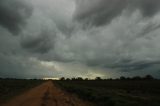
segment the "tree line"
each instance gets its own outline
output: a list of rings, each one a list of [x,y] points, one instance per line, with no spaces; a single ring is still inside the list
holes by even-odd
[[[152,76],[151,75],[147,75],[143,77],[138,76],[130,77],[120,76],[122,77],[114,79],[110,78],[106,79],[105,78],[97,77],[93,79],[79,77],[69,78],[61,77],[60,80],[63,81],[82,81],[93,80],[97,80],[95,81],[99,80],[97,81],[104,80],[158,80],[156,79]]]

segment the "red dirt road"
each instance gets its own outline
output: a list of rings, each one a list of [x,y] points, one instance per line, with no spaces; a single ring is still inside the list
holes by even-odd
[[[1,106],[91,106],[91,104],[83,101],[77,98],[77,97],[67,93],[56,87],[52,82],[53,81],[49,81],[42,84],[43,85],[38,86],[23,94],[14,98],[7,103]]]

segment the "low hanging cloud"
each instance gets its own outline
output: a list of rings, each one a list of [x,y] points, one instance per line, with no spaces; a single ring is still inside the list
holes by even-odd
[[[1,0],[0,3],[0,25],[7,29],[12,33],[15,35],[19,33],[19,32],[23,26],[24,25],[26,24],[26,19],[30,17],[32,13],[32,6],[28,3],[23,0]]]
[[[41,34],[37,36],[29,35],[31,36],[23,37],[21,41],[21,46],[26,49],[32,52],[45,53],[49,51],[53,46],[52,45],[54,44],[51,44],[51,41],[48,35],[47,36],[47,32],[41,32]]]
[[[111,22],[113,19],[121,15],[123,11],[128,11],[128,13],[132,13],[132,11],[139,10],[140,10],[144,17],[151,17],[156,14],[156,13],[160,11],[160,1],[158,0],[122,0],[92,0],[92,2],[89,0],[78,0],[76,1],[77,7],[76,5],[75,19],[80,21],[84,21],[85,24],[93,25],[97,26],[104,25]]]

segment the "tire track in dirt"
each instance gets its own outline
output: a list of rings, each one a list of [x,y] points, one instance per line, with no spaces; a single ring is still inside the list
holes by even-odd
[[[53,81],[49,81],[47,82],[46,82],[42,84],[41,85],[34,88],[27,92],[26,92],[23,94],[14,98],[7,103],[2,105],[3,106],[91,106],[91,104],[87,102],[81,100],[75,96],[63,91],[55,86],[52,82]]]
[[[50,105],[59,106],[57,104],[57,100],[50,94],[49,87],[48,88],[46,92],[45,92],[43,97],[42,98],[42,102],[41,106],[47,106],[49,104]],[[52,101],[53,101],[53,102],[52,103]],[[53,105],[53,103],[54,103],[54,104]]]

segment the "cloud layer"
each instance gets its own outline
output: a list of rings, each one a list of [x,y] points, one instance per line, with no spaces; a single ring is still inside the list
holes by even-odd
[[[124,1],[118,0],[92,0],[92,2],[89,0],[76,0],[77,6],[75,14],[75,19],[82,21],[85,21],[85,23],[98,26],[100,25],[104,25],[108,23],[114,19],[114,18],[120,16],[124,10],[128,12],[128,14],[134,12],[132,11],[138,10],[141,12],[144,17],[150,17],[154,16],[158,11],[159,13],[160,7],[159,8],[160,1],[156,0],[133,0],[122,0]]]
[[[160,57],[159,59],[160,49],[159,37],[160,31],[159,32],[160,24],[160,0],[91,0],[19,0],[1,0],[0,3],[0,77],[18,77],[22,78],[35,77],[39,78],[46,77],[59,77],[63,76],[70,77],[79,76],[92,78],[97,76],[106,77],[117,77],[123,75],[130,76],[151,74],[156,77],[160,77],[159,71]],[[11,36],[13,35],[19,35],[17,36]]]
[[[30,17],[32,13],[32,8],[27,2],[19,0],[11,0],[13,1],[7,0],[1,0],[0,3],[0,22],[1,26],[5,27],[7,29],[12,33],[14,34],[18,34],[18,33],[21,29],[25,23],[26,19]]]

